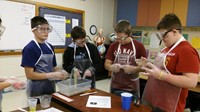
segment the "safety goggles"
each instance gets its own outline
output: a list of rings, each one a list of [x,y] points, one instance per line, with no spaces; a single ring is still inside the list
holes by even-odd
[[[121,41],[125,40],[128,36],[123,36],[123,33],[122,35],[120,34],[115,33],[116,37],[115,35],[115,40],[117,40]]]
[[[76,45],[77,44],[79,44],[83,43],[83,44],[88,42],[88,39],[84,38],[85,39],[79,39],[75,40]]]
[[[125,40],[128,36],[124,37],[116,37],[115,40],[121,40],[121,41]]]
[[[115,36],[116,34],[115,39],[117,41],[122,41],[124,40],[129,36],[124,33],[119,33],[115,32]]]
[[[165,36],[170,32],[174,30],[174,29],[169,29],[171,30],[167,30],[166,32],[159,32],[155,35],[157,36],[159,40],[162,40],[167,37]],[[175,29],[177,30],[182,30],[179,28]]]
[[[31,31],[36,30],[40,33],[45,33],[46,32],[51,33],[53,29],[53,27],[49,25],[49,26],[46,27],[41,25],[40,25],[36,26],[36,27],[32,29],[33,30]]]

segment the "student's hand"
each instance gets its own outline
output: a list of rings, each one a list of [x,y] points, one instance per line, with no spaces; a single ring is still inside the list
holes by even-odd
[[[149,64],[148,62],[146,66],[141,68],[141,69],[145,71],[146,72],[140,72],[140,74],[150,76],[152,76],[157,79],[161,80],[165,80],[165,75],[167,75],[167,73],[159,68],[153,64],[149,62]]]
[[[49,72],[51,73],[47,73],[45,74],[48,79],[51,80],[63,80],[67,77],[61,72]]]
[[[7,82],[11,84],[12,85],[17,82],[19,81],[14,77],[12,77],[10,78],[5,79],[5,82]]]
[[[23,81],[19,81],[15,83],[12,85],[15,89],[24,89],[26,87],[26,83]]]
[[[119,72],[121,68],[121,64],[117,63],[116,64],[112,64],[109,69],[109,71],[115,72],[115,73]]]
[[[64,70],[60,70],[58,71],[64,74],[64,79],[68,78],[70,75],[69,73]]]
[[[144,57],[141,57],[141,59],[137,59],[135,60],[138,66],[143,67],[141,66],[146,66],[147,63],[150,62],[149,60]]]
[[[122,68],[126,74],[134,74],[135,73],[137,68],[135,67],[137,66],[129,65],[122,65],[121,69]]]
[[[86,78],[84,77],[88,77],[86,76],[91,77],[92,75],[91,71],[87,69],[88,70],[85,70],[83,77],[84,80]]]

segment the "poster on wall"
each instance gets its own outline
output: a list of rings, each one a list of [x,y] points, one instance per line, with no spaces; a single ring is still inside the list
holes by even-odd
[[[188,34],[182,34],[185,39],[188,40]]]
[[[142,31],[133,31],[132,34],[133,39],[139,42],[141,42],[142,38],[141,40],[142,36]]]
[[[155,33],[152,33],[150,37],[150,48],[159,48],[159,45],[160,41],[156,35]]]
[[[150,38],[148,37],[143,37],[142,39],[142,43],[145,45],[149,45],[150,43]]]
[[[200,50],[200,37],[192,37],[191,41],[191,45],[196,49]]]
[[[48,20],[49,24],[53,27],[53,29],[51,33],[49,33],[49,36],[47,40],[48,42],[55,46],[61,45],[64,46],[65,44],[65,35],[66,27],[65,23],[66,19],[65,16],[61,16],[50,14],[44,14],[44,17]]]
[[[146,31],[145,30],[144,35],[142,38],[142,43],[145,45],[149,45],[150,44],[150,40],[149,33],[150,32]]]

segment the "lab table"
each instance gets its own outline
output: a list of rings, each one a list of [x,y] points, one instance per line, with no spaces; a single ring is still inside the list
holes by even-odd
[[[67,95],[66,97],[71,99],[74,101],[69,102],[53,94],[52,96],[51,107],[54,107],[61,110],[65,112],[150,112],[152,111],[150,107],[140,104],[139,106],[135,106],[132,101],[131,104],[130,110],[127,111],[122,109],[121,98],[121,97],[115,95],[98,89],[96,89],[94,90],[98,92],[92,95],[103,96],[110,96],[111,98],[111,108],[96,108],[86,107],[86,105],[89,95],[81,96],[79,94],[72,96],[68,97]],[[41,108],[39,104],[37,106],[37,110],[40,110]],[[22,112],[19,110],[14,110],[16,111],[11,111],[14,112]],[[28,106],[27,108],[23,108],[26,110],[28,110]]]

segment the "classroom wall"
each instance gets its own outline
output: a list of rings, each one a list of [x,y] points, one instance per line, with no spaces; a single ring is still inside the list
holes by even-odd
[[[155,57],[159,51],[165,47],[163,41],[162,43],[159,47],[159,42],[161,41],[155,41],[157,40],[157,36],[156,39],[156,40],[151,38],[155,38],[151,35],[157,33],[157,30],[153,27],[133,27],[132,30],[134,39],[140,41],[138,42],[142,42],[145,47],[145,48],[147,51],[147,58],[153,62],[154,62]],[[183,27],[182,35],[184,36],[187,35],[187,39],[186,39],[197,51],[200,57],[200,30],[199,28],[195,28]],[[145,41],[143,40],[148,40],[149,38],[149,42]],[[191,42],[193,41],[195,40],[195,42]],[[136,35],[138,36],[135,36]],[[156,46],[158,47],[155,47]],[[199,74],[200,76],[200,73]]]
[[[107,37],[109,34],[113,32],[113,23],[115,15],[114,16],[115,0],[32,0],[30,1],[37,2],[45,3],[49,4],[61,6],[71,8],[77,9],[85,11],[85,29],[88,35],[92,38],[96,37],[92,35],[91,35],[89,31],[91,25],[96,25],[97,27],[97,29],[103,28],[104,30],[103,35]],[[0,56],[0,75],[11,76],[23,76],[19,78],[25,79],[24,69],[21,66],[20,68],[21,60],[21,55],[11,55],[7,56]],[[62,67],[62,53],[56,53],[56,56],[58,67]]]

